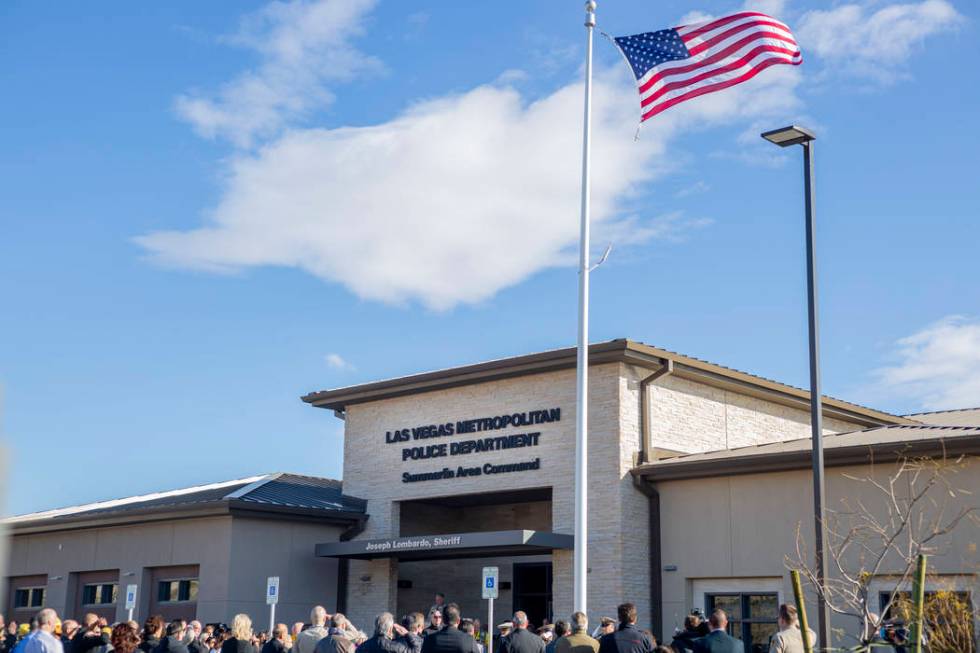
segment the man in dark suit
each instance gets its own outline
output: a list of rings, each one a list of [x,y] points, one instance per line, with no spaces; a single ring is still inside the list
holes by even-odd
[[[451,604],[444,609],[444,615],[447,626],[443,629],[426,636],[422,643],[421,653],[480,653],[476,640],[459,629],[461,618],[459,608]]]
[[[525,612],[521,611],[516,611],[513,616],[513,631],[501,644],[501,649],[500,653],[543,653],[545,644],[542,638],[528,630],[528,618]]]
[[[709,617],[709,623],[711,630],[709,634],[693,641],[693,653],[744,653],[744,647],[741,641],[728,635],[726,630],[728,623],[727,615],[722,609],[715,609]]]
[[[631,603],[624,603],[617,607],[619,623],[618,629],[601,637],[599,641],[599,653],[653,653],[656,644],[654,640],[639,629],[636,624],[637,620],[637,611],[635,605]]]

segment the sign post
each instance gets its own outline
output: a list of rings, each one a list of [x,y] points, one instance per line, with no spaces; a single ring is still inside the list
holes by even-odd
[[[135,584],[128,584],[126,590],[126,597],[125,606],[128,611],[128,620],[133,621],[134,610],[136,603],[137,590],[138,586]]]
[[[270,607],[270,623],[269,632],[271,636],[275,629],[275,610],[279,597],[279,576],[268,577],[267,583],[266,598],[267,603]]]
[[[493,609],[494,599],[498,597],[498,585],[499,571],[498,567],[484,567],[482,577],[482,598],[489,600],[487,630],[488,634],[487,653],[493,653],[493,636],[495,627],[493,613]]]

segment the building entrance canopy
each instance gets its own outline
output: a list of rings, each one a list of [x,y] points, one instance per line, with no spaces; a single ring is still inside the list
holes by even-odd
[[[401,560],[426,560],[435,559],[535,555],[546,554],[555,549],[573,549],[573,535],[531,530],[498,531],[462,533],[435,535],[418,535],[392,538],[323,543],[316,545],[315,554],[320,557],[367,559],[391,557]]]

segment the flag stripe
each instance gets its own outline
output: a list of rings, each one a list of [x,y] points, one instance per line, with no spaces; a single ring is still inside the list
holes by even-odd
[[[644,94],[659,80],[669,76],[685,74],[719,62],[728,57],[735,55],[740,51],[750,46],[757,40],[764,40],[750,34],[730,43],[722,45],[715,51],[707,54],[702,58],[686,64],[683,63],[690,60],[680,60],[652,68],[650,77],[640,80],[640,94]],[[770,42],[774,45],[787,45],[798,51],[798,47],[795,41],[781,36],[771,36],[762,42]]]
[[[722,66],[714,67],[686,79],[674,81],[665,84],[658,89],[643,96],[640,106],[645,107],[669,92],[686,87],[712,77],[742,68],[759,57],[760,54],[768,54],[773,53],[785,55],[791,60],[800,54],[798,50],[793,50],[773,45],[759,45],[743,56]]]
[[[742,16],[737,20],[719,26],[712,29],[700,31],[696,33],[679,34],[684,43],[696,45],[718,34],[738,26],[760,21],[764,21],[770,23],[779,29],[789,32],[791,31],[785,24],[771,17],[757,14]]]
[[[765,69],[773,65],[789,63],[781,58],[772,58],[759,63],[741,76],[711,85],[700,87],[682,95],[657,105],[642,116],[642,120],[646,120],[679,103],[709,93],[725,89],[750,79]]]
[[[739,25],[730,29],[719,33],[693,47],[688,48],[691,56],[696,56],[718,44],[745,32],[759,37],[768,36],[783,38],[792,38],[791,34],[787,31],[782,30],[779,26],[773,23],[765,21],[754,21],[743,25]],[[775,27],[775,30],[766,30],[766,27]]]
[[[676,27],[675,30],[683,37],[692,37],[718,28],[745,17],[760,16],[769,17],[765,14],[758,12],[741,12],[736,14],[705,22],[689,25]]]

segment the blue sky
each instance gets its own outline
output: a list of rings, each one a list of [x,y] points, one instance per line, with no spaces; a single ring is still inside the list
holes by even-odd
[[[13,513],[278,470],[339,477],[342,423],[298,401],[307,391],[575,344],[576,247],[583,35],[581,3],[545,1],[518,4],[349,0],[343,3],[104,3],[97,14],[83,5],[6,2],[0,9],[0,78],[5,100],[0,106],[0,253],[2,428],[9,448],[7,510]],[[817,130],[817,204],[825,391],[832,395],[900,413],[980,405],[980,269],[976,266],[980,81],[977,7],[961,0],[841,2],[750,1],[793,26],[804,52],[804,66],[771,68],[749,84],[681,105],[647,123],[634,143],[638,103],[626,65],[607,41],[596,40],[595,245],[614,244],[613,256],[593,275],[592,340],[628,337],[802,386],[807,380],[800,154],[777,151],[757,137],[763,130],[799,120]],[[741,2],[609,1],[599,3],[599,26],[614,35],[646,31],[740,10]]]

